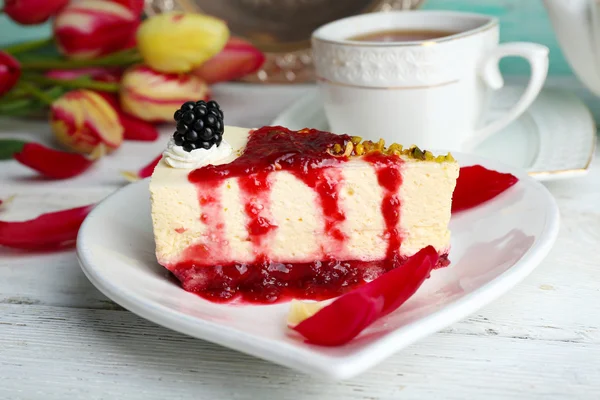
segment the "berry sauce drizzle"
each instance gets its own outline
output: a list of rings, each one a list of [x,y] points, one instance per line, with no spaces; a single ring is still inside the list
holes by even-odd
[[[225,225],[224,216],[221,211],[221,191],[220,189],[222,182],[213,181],[211,182],[204,182],[198,185],[198,198],[202,211],[200,219],[207,227],[204,242],[192,245],[183,251],[183,259],[205,260],[204,262],[213,264],[220,261],[214,257],[227,257],[227,241],[225,237]],[[212,252],[216,248],[220,249],[219,253]]]
[[[297,172],[294,175],[317,193],[320,205],[322,209],[325,222],[324,230],[326,235],[333,239],[340,247],[347,238],[339,228],[339,226],[346,218],[344,213],[339,204],[339,192],[341,184],[343,181],[342,173],[339,169],[331,168],[321,168],[311,173]]]
[[[202,207],[212,227],[207,234],[216,239],[202,245],[194,245],[183,253],[183,261],[169,268],[187,289],[213,301],[227,301],[236,296],[253,303],[270,303],[291,298],[299,298],[321,300],[339,295],[404,263],[406,259],[398,255],[402,237],[398,230],[400,202],[397,193],[402,182],[400,170],[402,161],[398,156],[375,153],[362,158],[373,165],[384,194],[381,209],[386,225],[384,235],[388,242],[385,259],[376,261],[340,260],[330,257],[309,263],[280,263],[269,260],[265,253],[269,236],[278,229],[272,220],[269,208],[270,183],[269,178],[271,172],[284,170],[291,173],[315,191],[324,221],[323,232],[330,240],[323,247],[323,254],[336,253],[343,249],[347,239],[340,227],[346,217],[339,203],[339,192],[343,180],[340,168],[328,168],[347,161],[348,157],[331,155],[327,150],[337,144],[344,148],[350,137],[311,129],[294,132],[282,127],[263,127],[251,133],[243,154],[229,164],[205,166],[189,173],[189,181],[197,185],[201,204],[206,192],[215,193],[214,186],[229,177],[238,179],[247,222],[246,226],[255,256],[255,262],[225,265],[216,263],[208,253],[224,254],[228,244],[222,240],[223,230],[215,229],[214,221],[222,221],[222,207]],[[440,265],[447,263],[447,256],[441,256]]]
[[[378,182],[384,192],[384,195],[381,206],[382,215],[386,225],[386,235],[388,239],[388,245],[386,253],[386,261],[392,265],[398,263],[399,259],[399,251],[401,243],[401,236],[398,227],[400,219],[400,200],[398,195],[398,191],[402,182],[402,177],[400,169],[401,160],[398,156],[392,155],[386,155],[379,153],[372,153],[364,157],[365,161],[370,162],[374,167],[377,174]]]
[[[269,206],[269,196],[270,184],[268,180],[269,174],[264,172],[260,172],[243,177],[240,177],[239,182],[240,189],[242,192],[242,196],[245,200],[245,211],[248,218],[247,229],[251,239],[259,244],[266,235],[277,227],[270,221],[268,214]]]

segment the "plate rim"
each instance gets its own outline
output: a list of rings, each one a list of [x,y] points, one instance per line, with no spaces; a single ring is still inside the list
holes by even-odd
[[[461,320],[504,294],[527,276],[540,264],[550,251],[558,235],[560,218],[558,206],[554,198],[545,186],[517,168],[477,156],[457,153],[457,158],[466,157],[471,161],[467,165],[475,163],[493,164],[496,169],[512,173],[519,178],[519,184],[525,184],[542,193],[544,201],[543,207],[546,211],[546,218],[541,232],[527,252],[512,266],[491,281],[428,315],[392,331],[354,352],[344,356],[331,356],[311,350],[320,346],[301,347],[287,342],[268,339],[211,321],[198,318],[148,300],[134,293],[120,290],[118,286],[103,278],[99,266],[95,266],[87,244],[88,237],[94,238],[93,223],[96,218],[101,216],[108,201],[124,193],[139,191],[149,184],[150,177],[125,186],[112,193],[94,207],[82,224],[77,237],[76,252],[81,269],[92,284],[106,296],[136,315],[169,329],[200,339],[205,340],[278,364],[309,374],[339,380],[351,378],[378,364],[407,346],[436,332],[452,323]],[[248,339],[241,341],[236,339],[241,331],[253,344],[248,347]],[[273,343],[277,344],[277,351],[273,351]]]

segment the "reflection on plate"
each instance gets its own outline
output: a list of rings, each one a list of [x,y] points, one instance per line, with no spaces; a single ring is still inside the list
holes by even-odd
[[[122,306],[143,317],[171,329],[232,348],[306,373],[338,379],[349,378],[364,371],[412,343],[474,312],[510,289],[531,272],[542,260],[551,248],[558,231],[558,209],[551,195],[542,185],[524,174],[494,161],[487,161],[459,153],[455,156],[461,165],[482,164],[488,168],[514,173],[521,179],[514,187],[486,204],[453,216],[450,225],[452,233],[451,266],[435,271],[432,276],[409,301],[393,313],[381,319],[348,344],[333,348],[308,345],[286,328],[285,321],[289,305],[285,303],[272,305],[241,305],[213,303],[183,290],[155,260],[147,180],[126,186],[105,200],[92,211],[81,227],[77,243],[77,253],[83,270],[93,284],[107,296]]]
[[[596,126],[590,111],[580,99],[570,92],[558,89],[544,89],[532,105],[524,114],[505,129],[483,142],[475,151],[475,155],[498,160],[508,165],[524,168],[530,175],[539,180],[551,180],[569,178],[586,173],[593,157],[596,139]],[[328,125],[322,102],[316,89],[306,95],[280,114],[271,124],[285,126],[291,129],[301,129],[307,127],[328,130]],[[507,111],[520,97],[523,87],[519,86],[508,86],[494,94],[487,114],[484,119],[494,120]]]

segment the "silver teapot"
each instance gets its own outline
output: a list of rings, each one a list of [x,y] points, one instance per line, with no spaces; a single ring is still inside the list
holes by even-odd
[[[560,46],[568,62],[576,75],[595,95],[600,96],[600,3],[596,0],[544,0],[548,13]]]

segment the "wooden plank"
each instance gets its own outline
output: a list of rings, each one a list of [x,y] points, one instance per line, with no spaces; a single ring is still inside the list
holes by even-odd
[[[106,399],[146,399],[150,398],[209,399],[304,398],[308,397],[356,399],[429,398],[464,399],[477,392],[477,398],[502,398],[509,395],[531,398],[592,398],[592,393],[600,393],[597,365],[600,349],[599,343],[579,343],[531,339],[489,334],[471,335],[450,331],[439,333],[399,353],[369,372],[350,381],[334,383],[302,375],[276,365],[199,340],[190,338],[152,324],[128,312],[59,308],[34,305],[27,306],[2,304],[0,308],[0,397],[4,399],[30,398],[59,399],[69,398]],[[26,387],[27,395],[20,397]]]
[[[180,335],[139,318],[128,312],[57,308],[41,306],[0,305],[0,393],[2,398],[17,398],[24,388],[31,388],[27,393],[44,399],[63,399],[67,397],[137,399],[170,397],[180,399],[195,398],[238,399],[249,398],[301,398],[316,394],[321,398],[372,399],[411,398],[467,398],[469,394],[477,393],[478,398],[499,398],[510,395],[526,396],[530,398],[584,398],[600,391],[597,370],[581,367],[595,365],[600,353],[600,344],[536,340],[485,334],[472,336],[452,331],[439,333],[401,352],[371,371],[348,382],[333,383],[301,375],[287,369],[199,340]]]

